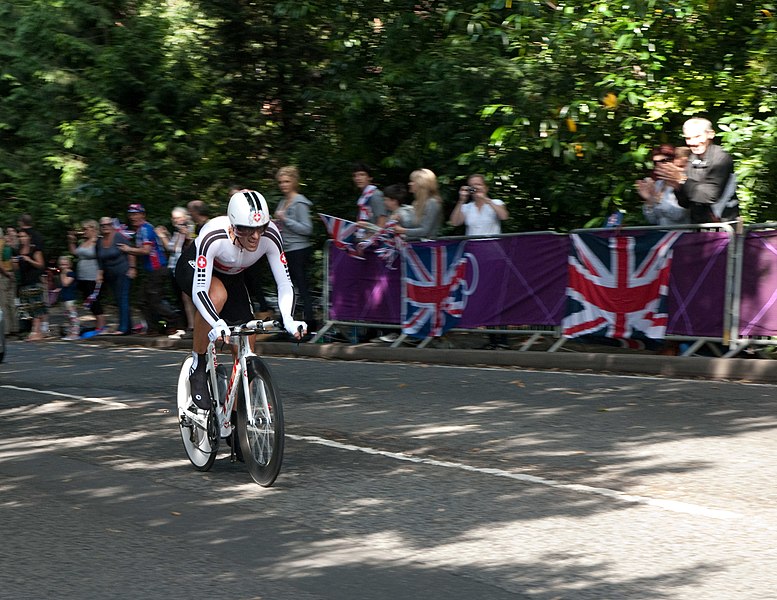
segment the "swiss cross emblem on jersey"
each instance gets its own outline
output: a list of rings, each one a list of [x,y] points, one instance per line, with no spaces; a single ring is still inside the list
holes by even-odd
[[[202,269],[206,268],[207,264],[207,260],[205,256],[204,255],[200,255],[197,259],[197,263],[196,263],[198,268]]]
[[[285,252],[282,252],[280,256],[280,260],[283,265],[287,265],[287,260],[285,254]]]
[[[262,219],[262,215],[261,212],[254,212],[253,215],[253,219],[256,223],[260,223]]]

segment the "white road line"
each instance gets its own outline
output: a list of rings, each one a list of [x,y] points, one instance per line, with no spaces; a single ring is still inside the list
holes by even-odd
[[[52,391],[21,387],[9,385],[0,385],[0,388],[47,395],[74,400],[78,400],[108,406],[115,408],[129,408],[129,405],[119,402],[102,398],[90,397],[86,397]]]
[[[346,450],[387,457],[395,460],[472,472],[480,474],[511,479],[523,482],[543,485],[554,488],[608,497],[619,501],[656,507],[673,512],[724,520],[744,518],[742,514],[726,510],[710,508],[683,502],[628,494],[616,490],[579,484],[568,483],[531,475],[510,472],[494,468],[483,468],[459,463],[416,457],[401,453],[384,451],[372,448],[341,443],[314,436],[291,435],[287,433],[286,437],[294,440]]]
[[[368,447],[342,443],[315,436],[300,436],[286,433],[286,437],[295,440],[339,449],[386,457],[396,460],[445,468],[450,468],[524,482],[548,486],[553,488],[607,497],[618,501],[651,506],[674,512],[725,520],[744,518],[742,514],[720,509],[716,509],[683,502],[629,494],[616,490],[580,484],[567,483],[542,477],[518,473],[514,473],[494,468],[477,467],[460,463],[417,457],[401,453],[384,451]],[[1,388],[40,394],[94,403],[119,408],[130,408],[127,404],[101,398],[79,396],[52,391],[6,385],[0,385]]]

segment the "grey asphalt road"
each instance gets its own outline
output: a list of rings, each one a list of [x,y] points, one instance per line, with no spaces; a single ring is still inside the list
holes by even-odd
[[[678,379],[391,363],[346,362],[306,358],[267,358],[285,403],[288,438],[283,470],[273,489],[256,487],[242,464],[230,464],[224,452],[209,473],[194,472],[183,453],[173,413],[174,384],[183,352],[54,342],[35,344],[13,342],[0,369],[0,582],[0,598],[149,598],[201,596],[274,599],[411,598],[533,598],[772,599],[777,585],[775,426],[774,386]]]

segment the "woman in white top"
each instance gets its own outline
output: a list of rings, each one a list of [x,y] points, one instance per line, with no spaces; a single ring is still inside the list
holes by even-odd
[[[502,201],[490,198],[488,194],[488,187],[483,176],[479,174],[469,175],[467,185],[460,188],[458,201],[450,217],[450,224],[454,226],[465,225],[466,236],[487,236],[501,233],[501,221],[506,220],[509,216],[507,209]]]

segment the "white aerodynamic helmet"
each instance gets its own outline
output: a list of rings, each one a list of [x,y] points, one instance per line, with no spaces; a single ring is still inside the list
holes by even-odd
[[[259,193],[255,191],[246,189],[234,194],[230,199],[227,212],[232,226],[255,227],[259,227],[267,224],[270,220],[270,212],[265,198]]]

